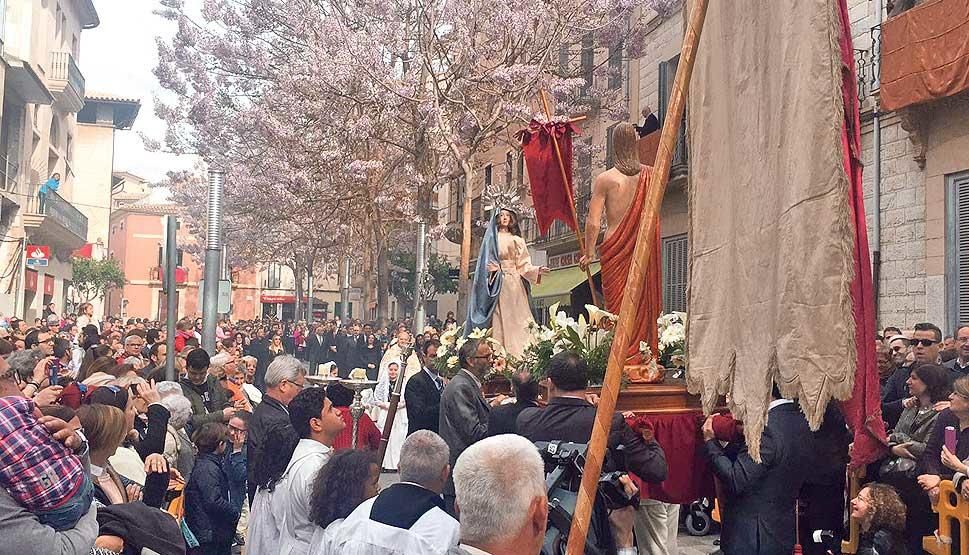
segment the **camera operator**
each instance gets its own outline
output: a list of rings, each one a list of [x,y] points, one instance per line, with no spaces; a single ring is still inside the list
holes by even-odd
[[[586,444],[590,441],[597,409],[585,398],[589,380],[587,363],[575,353],[563,351],[550,359],[547,372],[548,382],[548,405],[544,408],[528,408],[522,411],[517,420],[518,433],[532,441],[564,441]],[[635,474],[645,482],[659,482],[666,479],[668,468],[662,448],[654,441],[647,441],[628,426],[621,413],[615,412],[607,445],[609,453],[604,471],[624,470]],[[610,464],[623,466],[623,468],[607,468]]]

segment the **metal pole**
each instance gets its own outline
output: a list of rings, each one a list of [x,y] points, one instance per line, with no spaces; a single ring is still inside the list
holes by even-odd
[[[19,278],[15,302],[16,301],[14,315],[25,320],[26,316],[25,289],[27,249],[27,236],[25,231],[21,244],[20,255],[20,265]]]
[[[344,260],[343,283],[341,289],[341,319],[344,325],[347,325],[350,317],[349,303],[350,283],[350,258],[348,255]]]
[[[417,230],[417,242],[415,271],[414,304],[414,334],[421,333],[425,325],[425,308],[422,296],[423,284],[426,268],[426,223],[422,220],[418,223]]]
[[[215,354],[219,282],[222,248],[222,207],[225,173],[220,170],[209,170],[208,175],[207,238],[204,268],[203,317],[202,347],[211,354]]]
[[[306,319],[307,325],[311,324],[313,321],[314,301],[313,280],[313,270],[311,265],[308,265],[307,270],[307,293],[308,301],[307,299]],[[299,320],[298,316],[296,320]]]
[[[881,209],[880,205],[881,189],[881,133],[879,96],[877,93],[874,97],[873,118],[873,201],[874,205],[873,218],[872,249],[873,281],[876,328],[878,324],[880,281],[881,251]],[[878,88],[880,88],[880,33],[878,39],[877,42],[873,34],[873,48],[874,74]],[[882,1],[876,2],[876,24],[880,29],[883,19],[883,10]]]
[[[165,373],[167,381],[176,381],[175,362],[175,342],[177,314],[177,286],[176,282],[177,248],[177,219],[169,214],[166,218],[165,258],[164,256],[165,270],[166,304],[167,309],[166,328],[166,348]]]

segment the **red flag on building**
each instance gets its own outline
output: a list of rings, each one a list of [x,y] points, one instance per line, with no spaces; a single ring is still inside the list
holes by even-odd
[[[532,120],[528,128],[518,132],[517,137],[521,142],[528,173],[533,205],[540,233],[545,236],[556,218],[575,231],[575,223],[572,215],[574,208],[570,203],[572,196],[572,135],[578,133],[578,129],[570,122],[542,123]],[[568,183],[564,182],[558,158],[552,138],[554,132],[568,179]]]

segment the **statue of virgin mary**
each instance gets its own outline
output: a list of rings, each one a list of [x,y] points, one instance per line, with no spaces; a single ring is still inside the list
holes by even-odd
[[[521,235],[517,213],[507,208],[496,209],[489,223],[478,257],[471,292],[465,332],[469,333],[475,328],[491,328],[493,336],[512,357],[521,357],[527,343],[527,324],[532,318],[530,295],[530,284],[538,282],[540,276],[549,273],[548,268],[532,265],[527,245]]]

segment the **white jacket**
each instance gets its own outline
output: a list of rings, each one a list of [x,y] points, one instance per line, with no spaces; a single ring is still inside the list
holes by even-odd
[[[325,531],[319,530],[314,536],[310,551],[311,555],[443,555],[458,544],[459,536],[459,522],[436,506],[427,511],[414,522],[409,529],[400,528],[379,522],[371,519],[371,513],[377,497],[363,501],[345,520],[333,522]]]
[[[318,526],[310,520],[310,501],[314,481],[318,472],[328,462],[333,449],[313,440],[301,438],[282,477],[272,492],[261,488],[254,497],[250,511],[247,549],[249,553],[288,555],[303,555],[309,552],[309,545]]]

